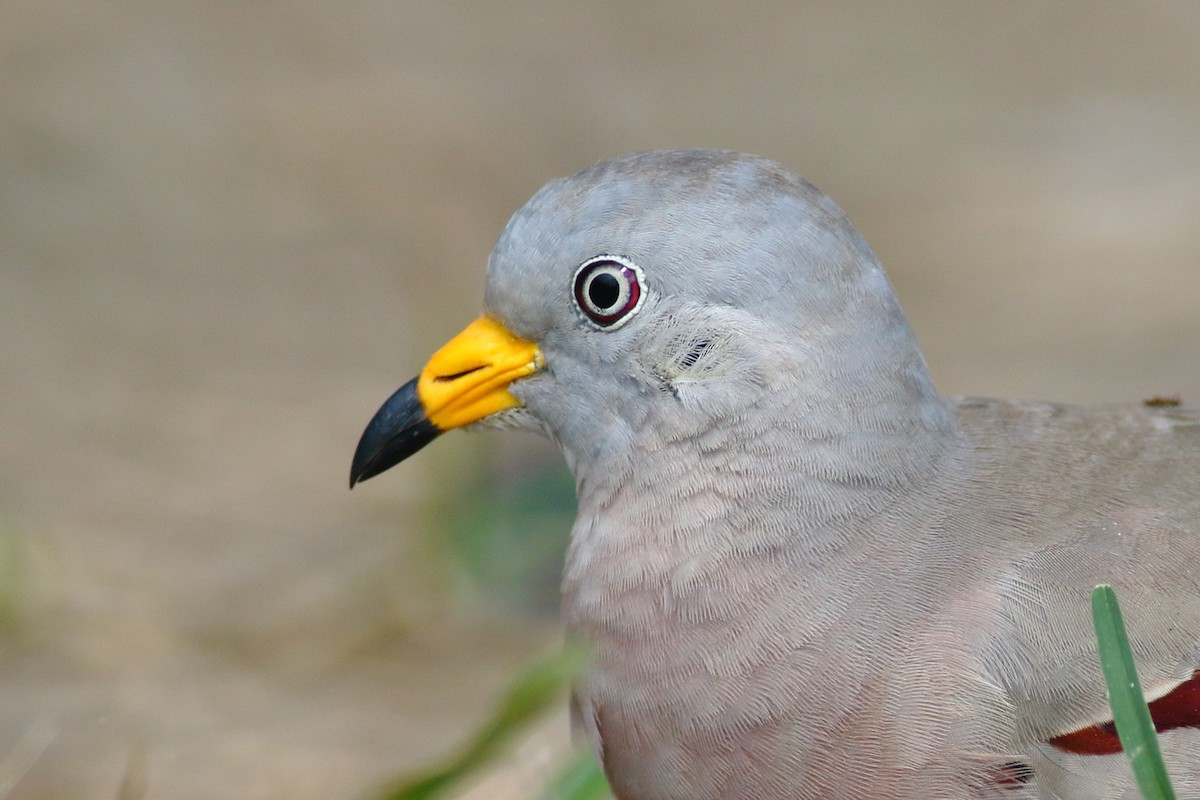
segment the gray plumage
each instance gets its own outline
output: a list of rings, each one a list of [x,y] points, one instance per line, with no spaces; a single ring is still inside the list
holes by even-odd
[[[773,162],[733,153],[674,150],[623,157],[546,186],[510,221],[489,261],[485,313],[542,350],[546,369],[509,387],[525,406],[501,412],[482,424],[534,428],[559,443],[577,480],[579,508],[563,580],[565,624],[594,647],[595,665],[577,688],[579,713],[620,800],[793,800],[797,798],[1137,798],[1124,754],[1082,756],[1049,743],[1055,737],[1110,719],[1089,617],[1089,592],[1095,583],[1113,583],[1121,600],[1148,695],[1163,696],[1200,670],[1200,411],[1195,407],[1083,407],[939,397],[882,268],[832,201]],[[600,254],[619,255],[641,268],[646,298],[628,323],[610,331],[588,324],[571,294],[577,266]],[[1200,798],[1200,728],[1180,727],[1162,734],[1163,748],[1180,797]]]

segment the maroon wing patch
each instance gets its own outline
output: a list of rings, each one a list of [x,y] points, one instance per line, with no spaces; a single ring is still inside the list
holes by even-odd
[[[1156,729],[1160,733],[1182,727],[1200,727],[1200,670],[1196,670],[1190,679],[1182,683],[1169,693],[1149,703],[1148,707]],[[1083,755],[1103,755],[1121,752],[1122,748],[1113,723],[1109,721],[1084,728],[1050,739],[1049,743],[1067,752]]]

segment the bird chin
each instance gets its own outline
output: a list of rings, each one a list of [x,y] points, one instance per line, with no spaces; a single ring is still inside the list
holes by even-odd
[[[549,438],[553,438],[543,422],[523,406],[518,406],[495,413],[467,426],[467,430],[484,430],[511,431],[515,430],[530,431]]]

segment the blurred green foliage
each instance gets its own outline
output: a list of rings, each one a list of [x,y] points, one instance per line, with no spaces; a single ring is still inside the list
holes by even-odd
[[[11,634],[21,629],[31,613],[37,587],[34,585],[32,557],[28,543],[22,536],[10,530],[0,528],[0,633]]]
[[[611,797],[609,788],[599,763],[590,749],[586,749],[578,754],[562,771],[547,792],[546,800],[604,800]]]
[[[538,465],[525,471],[480,471],[466,477],[467,486],[455,485],[453,497],[438,502],[431,512],[438,528],[433,533],[452,561],[467,575],[469,590],[480,594],[490,601],[499,601],[514,610],[547,614],[557,613],[563,560],[576,510],[575,487],[571,475],[561,463]]]
[[[433,800],[489,765],[516,736],[555,704],[564,701],[566,693],[587,659],[586,647],[567,647],[555,655],[539,660],[514,681],[493,715],[462,750],[443,763],[419,774],[401,779],[372,796],[372,800]],[[595,759],[588,753],[571,762],[554,783],[547,797],[551,800],[600,800],[609,794]]]

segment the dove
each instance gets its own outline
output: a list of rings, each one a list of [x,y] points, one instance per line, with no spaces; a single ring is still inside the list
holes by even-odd
[[[675,150],[623,156],[546,185],[508,221],[489,259],[482,314],[385,403],[365,429],[352,462],[351,486],[391,468],[449,429],[468,426],[532,430],[557,442],[576,481],[578,506],[562,580],[562,615],[570,636],[588,642],[593,660],[576,687],[575,713],[619,800],[795,800],[803,798],[1043,798],[1113,800],[1140,796],[1112,725],[1089,613],[1089,590],[1106,582],[1117,590],[1169,772],[1180,797],[1200,799],[1200,409],[1167,399],[1138,405],[1078,406],[939,396],[886,275],[867,244],[831,199],[775,162],[729,151]]]

